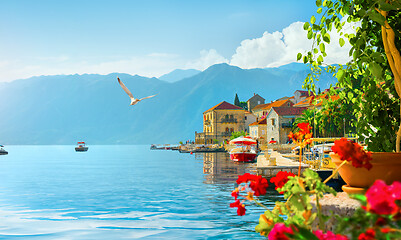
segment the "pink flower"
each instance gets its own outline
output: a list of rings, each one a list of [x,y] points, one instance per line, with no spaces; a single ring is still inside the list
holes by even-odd
[[[399,191],[401,186],[401,182],[395,182],[389,186],[382,180],[376,180],[372,186],[368,190],[366,193],[367,201],[367,210],[374,213],[379,214],[385,215],[394,214],[398,212],[399,208],[395,201],[401,199],[401,195]]]
[[[293,230],[289,227],[286,227],[284,223],[278,223],[274,225],[273,229],[269,232],[268,237],[269,240],[289,240],[290,238],[285,235],[286,233],[289,234],[294,234]]]
[[[348,240],[348,237],[338,234],[334,234],[333,232],[329,231],[326,232],[328,233],[323,233],[323,231],[319,230],[317,230],[313,232],[319,240]]]

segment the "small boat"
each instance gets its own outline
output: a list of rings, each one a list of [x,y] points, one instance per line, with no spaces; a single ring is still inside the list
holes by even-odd
[[[257,156],[256,143],[257,145],[256,141],[248,137],[240,137],[230,141],[230,144],[233,144],[234,146],[230,151],[230,158],[232,161],[241,162],[254,162]]]
[[[88,148],[89,147],[85,146],[85,142],[78,142],[77,145],[77,147],[75,147],[75,151],[80,152],[84,152],[88,150]]]
[[[8,153],[4,148],[4,146],[2,145],[0,145],[0,155],[7,155]]]

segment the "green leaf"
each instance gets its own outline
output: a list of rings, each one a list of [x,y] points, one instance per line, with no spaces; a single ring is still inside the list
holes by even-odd
[[[323,52],[321,53],[325,52],[325,47],[324,43],[320,43],[319,47],[321,52]]]
[[[312,16],[310,20],[310,23],[313,24],[317,21],[316,20],[315,16]]]
[[[310,25],[309,22],[305,22],[303,26],[304,31],[305,30],[309,30],[308,29]]]
[[[352,92],[348,92],[348,97],[349,99],[353,99],[354,97],[353,93]]]
[[[313,37],[313,33],[311,29],[308,30],[307,38],[310,39]]]
[[[394,6],[385,2],[381,1],[379,4],[379,9],[386,11],[397,10],[397,7]]]
[[[322,11],[322,8],[318,8],[317,12],[319,15]]]
[[[345,74],[344,70],[340,69],[340,71],[339,69],[336,76],[339,82],[342,82],[345,76]]]
[[[298,53],[297,56],[297,61],[298,61],[302,58],[302,54],[300,53]]]
[[[321,6],[322,3],[321,0],[316,0],[316,5],[317,7]]]
[[[341,47],[345,44],[345,40],[342,38],[340,38],[339,41],[339,43]]]
[[[327,42],[325,43],[330,43],[330,35],[327,33],[326,32],[323,36],[323,41]]]
[[[308,62],[308,57],[306,56],[303,57],[303,62],[306,63]]]
[[[369,69],[376,78],[381,78],[382,76],[382,69],[380,65],[374,62],[371,62],[369,65]]]
[[[383,16],[379,13],[375,11],[371,11],[366,15],[368,15],[370,19],[380,24],[380,25],[384,25],[385,24],[385,20],[386,20],[384,16]]]
[[[323,59],[322,55],[319,55],[319,57],[317,59],[319,65],[321,65],[322,61],[323,63]]]

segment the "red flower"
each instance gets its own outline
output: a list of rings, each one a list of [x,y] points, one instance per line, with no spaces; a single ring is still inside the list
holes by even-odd
[[[333,152],[337,153],[340,156],[341,160],[345,160],[351,162],[354,167],[358,168],[363,167],[369,170],[372,166],[373,165],[369,162],[372,160],[370,152],[365,152],[361,146],[357,143],[350,141],[345,138],[340,138],[342,139],[337,140],[334,142],[334,146],[331,148]]]
[[[366,193],[367,201],[367,205],[366,209],[371,212],[384,215],[394,214],[398,212],[399,208],[395,202],[397,200],[401,199],[400,193],[393,191],[399,188],[401,183],[395,182],[389,186],[382,180],[376,180],[372,186],[370,187]]]
[[[367,230],[365,233],[361,233],[358,238],[358,240],[373,240],[377,239],[375,237],[375,233],[374,229],[370,229],[372,228],[368,229]]]
[[[239,190],[237,189],[233,191],[232,190],[231,197],[232,195],[235,199],[236,201],[239,195]]]
[[[246,173],[242,175],[239,175],[237,180],[236,181],[237,184],[245,183],[249,181],[255,180],[257,176],[258,175],[254,175],[249,173]]]
[[[310,123],[299,123],[298,122],[297,127],[300,129],[301,133],[305,134],[310,133],[311,128],[309,124]]]
[[[388,232],[392,232],[392,229],[390,228],[383,228],[379,230],[381,231],[381,232],[385,234],[390,233]]]
[[[246,173],[243,175],[238,176],[237,183],[238,184],[250,182],[249,187],[254,191],[254,195],[256,196],[265,195],[266,193],[266,189],[268,186],[268,182],[266,179],[261,176]]]
[[[252,180],[249,186],[254,192],[254,195],[257,196],[264,195],[266,194],[266,190],[268,186],[268,180],[259,175],[253,182]]]
[[[375,225],[379,226],[383,226],[387,224],[387,219],[383,218],[384,217],[380,217],[376,220]]]
[[[245,210],[245,205],[243,204],[238,200],[237,199],[234,203],[230,203],[230,207],[237,207],[237,215],[241,216],[245,215],[246,209]]]
[[[348,237],[338,234],[334,234],[333,232],[329,231],[326,232],[328,233],[323,233],[323,231],[321,230],[317,230],[313,232],[318,239],[321,240],[348,240]]]
[[[287,182],[289,180],[288,177],[290,176],[294,176],[296,175],[290,172],[283,171],[279,171],[276,176],[270,179],[270,182],[275,184],[276,187],[275,188],[276,190],[283,187]],[[280,192],[281,195],[284,192]]]
[[[274,225],[273,229],[269,232],[268,237],[269,240],[289,240],[290,238],[285,235],[286,233],[289,234],[294,234],[293,230],[289,227],[286,227],[284,223],[278,223]]]

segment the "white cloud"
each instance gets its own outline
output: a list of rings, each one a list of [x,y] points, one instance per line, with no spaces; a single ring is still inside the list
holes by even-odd
[[[191,68],[200,70],[204,70],[210,66],[215,64],[222,63],[229,63],[228,59],[225,58],[219,54],[217,52],[214,48],[209,50],[202,50],[200,53],[200,58],[189,62],[186,64],[186,68]]]
[[[287,64],[292,62],[296,62],[296,57],[299,52],[304,53],[312,49],[312,40],[308,40],[306,34],[307,33],[303,28],[303,22],[296,22],[285,28],[280,32],[277,31],[272,33],[265,32],[262,37],[254,39],[247,39],[241,42],[241,45],[236,49],[236,53],[231,58],[230,64],[238,66],[242,68],[256,68],[275,67]],[[326,51],[328,56],[325,60],[325,64],[344,63],[349,60],[348,53],[350,48],[349,43],[342,47],[338,46],[339,34],[333,30],[331,33],[331,41],[334,43],[326,46]]]

